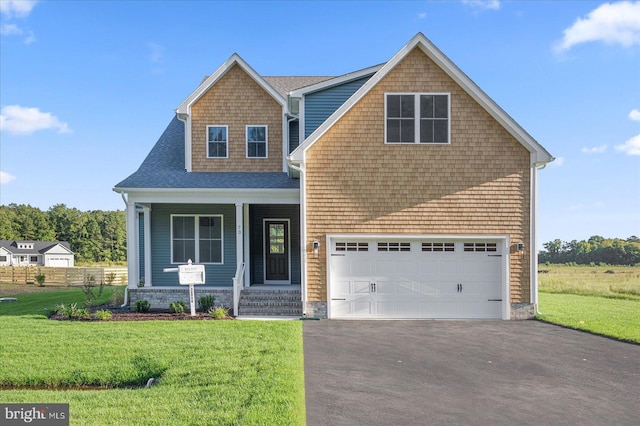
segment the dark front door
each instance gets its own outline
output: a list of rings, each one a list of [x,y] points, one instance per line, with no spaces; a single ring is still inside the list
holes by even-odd
[[[264,224],[265,258],[265,281],[275,283],[290,283],[289,270],[289,221],[283,220],[265,220]]]

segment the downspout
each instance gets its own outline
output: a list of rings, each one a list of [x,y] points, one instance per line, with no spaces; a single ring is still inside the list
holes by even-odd
[[[545,162],[533,162],[531,170],[531,186],[530,190],[531,204],[531,246],[530,250],[531,254],[531,267],[530,271],[531,277],[531,302],[534,306],[534,313],[538,315],[543,314],[539,311],[538,296],[538,261],[537,238],[538,195],[538,171],[543,169],[547,166]]]
[[[128,306],[128,293],[129,287],[128,282],[124,292],[124,302],[120,307],[120,308],[124,308]],[[125,204],[125,212],[128,205],[127,199],[126,198],[124,194],[124,192],[120,192],[120,194]]]
[[[306,317],[307,313],[307,282],[306,247],[307,232],[306,225],[306,205],[305,182],[305,168],[302,163],[300,168],[289,161],[289,166],[300,173],[300,199],[301,239],[302,244],[300,248],[301,252],[301,264],[302,272],[301,283],[303,310],[303,317]]]

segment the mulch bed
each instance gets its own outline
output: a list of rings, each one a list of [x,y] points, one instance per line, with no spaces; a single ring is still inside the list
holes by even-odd
[[[95,310],[109,310],[113,316],[109,319],[100,320],[93,318],[93,311],[90,318],[82,319],[74,319],[70,321],[87,321],[91,322],[106,321],[144,321],[161,320],[168,321],[191,320],[214,320],[214,318],[207,313],[197,312],[195,316],[191,316],[189,312],[177,314],[162,310],[152,310],[147,313],[141,313],[118,307],[99,306]],[[50,317],[51,320],[69,321],[69,319],[60,315],[56,314]],[[224,320],[234,319],[233,317],[227,316]]]

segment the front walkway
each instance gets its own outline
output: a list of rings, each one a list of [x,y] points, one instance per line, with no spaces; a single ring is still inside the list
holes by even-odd
[[[308,425],[424,425],[481,424],[503,425],[528,424],[637,425],[640,417],[640,346],[616,341],[535,321],[350,321],[305,321],[303,325],[306,399]]]

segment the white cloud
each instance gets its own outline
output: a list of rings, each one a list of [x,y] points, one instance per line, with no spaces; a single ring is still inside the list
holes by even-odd
[[[607,148],[607,144],[599,146],[590,148],[583,147],[581,150],[582,153],[591,154],[597,154],[605,152]]]
[[[566,207],[565,210],[568,211],[577,211],[581,210],[585,208],[585,205],[581,203],[576,204],[572,205]]]
[[[3,171],[0,171],[0,184],[6,184],[16,179],[15,176]]]
[[[622,145],[615,146],[616,151],[619,151],[632,156],[640,156],[640,135],[636,135],[628,140]]]
[[[552,167],[560,167],[564,164],[565,160],[565,158],[563,157],[556,157],[554,161],[548,164]]]
[[[13,134],[23,134],[27,135],[39,130],[52,129],[57,129],[59,133],[70,133],[72,132],[67,123],[62,122],[54,115],[47,112],[42,112],[37,108],[24,107],[17,105],[4,106],[0,111],[0,131],[6,131]]]
[[[498,10],[500,7],[500,0],[463,0],[463,4],[467,5],[475,9],[479,9]]]
[[[634,109],[629,113],[628,117],[633,121],[640,121],[640,110],[636,109]]]
[[[9,18],[14,17],[24,17],[28,16],[31,11],[36,4],[38,0],[0,0],[0,13],[5,16]]]
[[[18,27],[17,25],[13,24],[1,24],[0,27],[0,34],[3,35],[19,35],[23,33],[23,30]]]
[[[155,43],[152,42],[147,44],[150,50],[150,54],[149,57],[152,62],[157,63],[162,62],[163,60],[165,49],[162,45]]]
[[[422,19],[421,20],[426,18],[427,17],[427,13],[426,12],[422,12],[418,14],[418,19]]]
[[[25,44],[30,44],[36,41],[35,34],[32,32],[34,31],[29,31],[27,36],[24,41]]]
[[[565,29],[563,39],[555,47],[556,52],[563,52],[578,44],[596,41],[600,41],[610,44],[619,44],[625,47],[629,47],[636,44],[640,44],[640,1],[633,2],[625,1],[614,3],[606,3],[593,10],[584,18],[578,18],[571,27]]]

